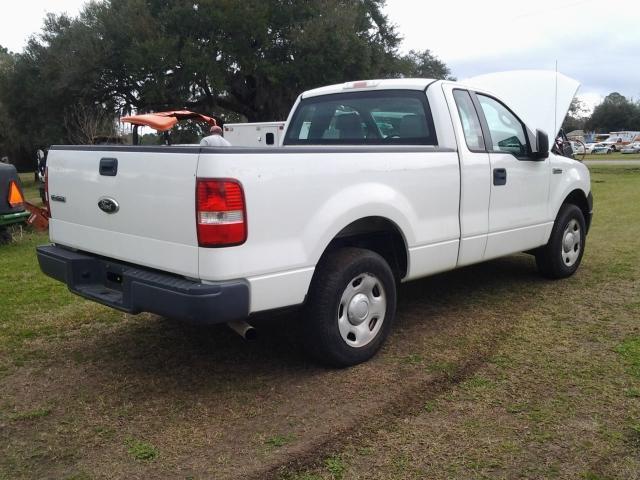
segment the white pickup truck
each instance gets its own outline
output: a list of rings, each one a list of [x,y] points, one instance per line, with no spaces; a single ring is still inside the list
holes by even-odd
[[[74,293],[128,313],[151,312],[171,318],[208,324],[243,320],[255,313],[297,305],[303,306],[300,332],[310,353],[323,362],[343,367],[370,359],[388,336],[396,313],[396,284],[517,252],[534,253],[539,271],[547,277],[560,278],[574,274],[581,261],[592,212],[589,171],[581,162],[549,153],[548,131],[554,138],[579,84],[556,73],[536,71],[486,75],[463,82],[405,79],[355,82],[316,89],[299,95],[286,124],[282,147],[261,149],[164,146],[52,146],[49,153],[50,245],[38,247],[37,253],[42,272],[67,284]]]

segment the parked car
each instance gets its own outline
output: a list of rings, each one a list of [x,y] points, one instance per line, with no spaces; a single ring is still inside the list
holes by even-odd
[[[572,141],[570,142],[572,149],[573,153],[581,155],[587,152],[585,151],[586,145],[581,142]]]
[[[300,334],[308,352],[323,362],[338,366],[354,365],[373,356],[390,332],[396,312],[396,290],[398,283],[519,252],[533,253],[541,274],[551,278],[569,277],[579,268],[591,219],[592,205],[589,170],[580,162],[550,153],[548,131],[555,140],[554,124],[561,124],[579,83],[555,72],[520,71],[475,77],[466,83],[425,79],[396,79],[351,82],[303,92],[298,98],[287,120],[282,147],[255,148],[182,146],[52,146],[49,153],[48,176],[51,215],[50,244],[36,249],[41,270],[85,298],[134,314],[146,311],[176,319],[207,324],[229,322],[237,327],[251,314],[286,307],[302,306]]]
[[[586,143],[585,146],[585,153],[587,154],[591,154],[593,153],[593,149],[599,144],[597,143]]]
[[[616,148],[615,145],[602,143],[598,143],[600,144],[595,145],[592,150],[591,154],[608,154],[616,152]]]
[[[16,224],[24,223],[30,215],[25,209],[25,202],[20,179],[14,166],[9,164],[0,163],[0,243],[6,242],[10,237],[7,227]]]
[[[621,148],[621,153],[626,154],[640,153],[640,141],[636,141],[628,145],[622,149]]]

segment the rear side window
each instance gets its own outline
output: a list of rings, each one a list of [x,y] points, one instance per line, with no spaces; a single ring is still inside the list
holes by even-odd
[[[426,95],[423,91],[399,90],[356,92],[321,96],[302,100],[295,112],[285,138],[284,145],[367,145],[371,144],[412,145],[436,145],[437,141],[434,129],[432,116],[427,102]]]
[[[513,114],[502,104],[493,98],[478,94],[477,97],[485,116],[492,142],[492,147],[493,151],[499,151],[512,154],[517,157],[524,157],[528,154],[526,137],[523,125],[517,117]]]
[[[480,121],[472,100],[468,91],[462,90],[454,90],[453,93],[459,115],[461,120],[466,143],[470,151],[485,151],[485,146]]]

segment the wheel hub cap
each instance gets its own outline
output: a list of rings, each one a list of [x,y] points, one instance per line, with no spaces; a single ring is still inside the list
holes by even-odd
[[[355,295],[352,299],[349,304],[348,310],[348,314],[349,322],[353,325],[360,325],[368,317],[369,313],[369,301],[366,295],[360,293]]]
[[[346,286],[343,292],[338,306],[337,317],[338,328],[343,339],[349,346],[358,348],[367,345],[376,338],[384,322],[387,303],[386,293],[380,280],[374,275],[370,273],[363,273],[353,278]]]
[[[581,244],[582,242],[580,224],[573,218],[566,226],[563,233],[562,248],[562,260],[567,267],[571,267],[575,264],[579,257],[581,252]]]
[[[573,232],[568,232],[565,237],[564,240],[564,251],[567,252],[571,250],[575,244],[575,236]]]

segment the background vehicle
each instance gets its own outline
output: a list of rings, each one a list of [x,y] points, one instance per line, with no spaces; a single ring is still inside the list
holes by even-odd
[[[586,145],[580,141],[571,141],[572,151],[573,149],[574,154],[585,154],[586,152]]]
[[[634,140],[634,138],[640,134],[640,132],[634,131],[619,131],[617,132],[611,132],[608,138],[600,142],[604,145],[613,147],[613,151],[619,151]]]
[[[591,154],[593,153],[593,149],[599,144],[595,143],[586,143],[584,149],[586,154]]]
[[[10,236],[7,229],[8,226],[16,224],[24,223],[30,215],[25,209],[25,201],[20,180],[16,168],[12,165],[0,163],[0,244],[9,240]]]
[[[229,123],[224,125],[224,137],[234,146],[252,147],[277,146],[281,145],[284,132],[285,121],[278,121],[276,122],[244,123]]]
[[[616,152],[616,148],[615,145],[611,144],[599,143],[594,146],[591,151],[592,154],[608,154]]]
[[[626,154],[636,153],[640,153],[640,141],[636,141],[621,149],[621,153]]]
[[[203,323],[238,322],[254,313],[301,304],[305,310],[300,330],[307,351],[323,362],[344,367],[370,359],[389,334],[395,314],[397,283],[518,252],[533,252],[540,272],[553,279],[573,275],[581,261],[592,210],[588,169],[578,161],[550,153],[548,132],[560,125],[579,84],[553,72],[507,72],[471,78],[465,83],[419,79],[372,80],[329,86],[303,93],[296,101],[287,121],[282,147],[258,149],[195,147],[52,146],[50,151],[48,176],[51,211],[50,237],[53,244],[37,248],[41,269],[86,298],[132,313],[147,311],[174,318]]]

